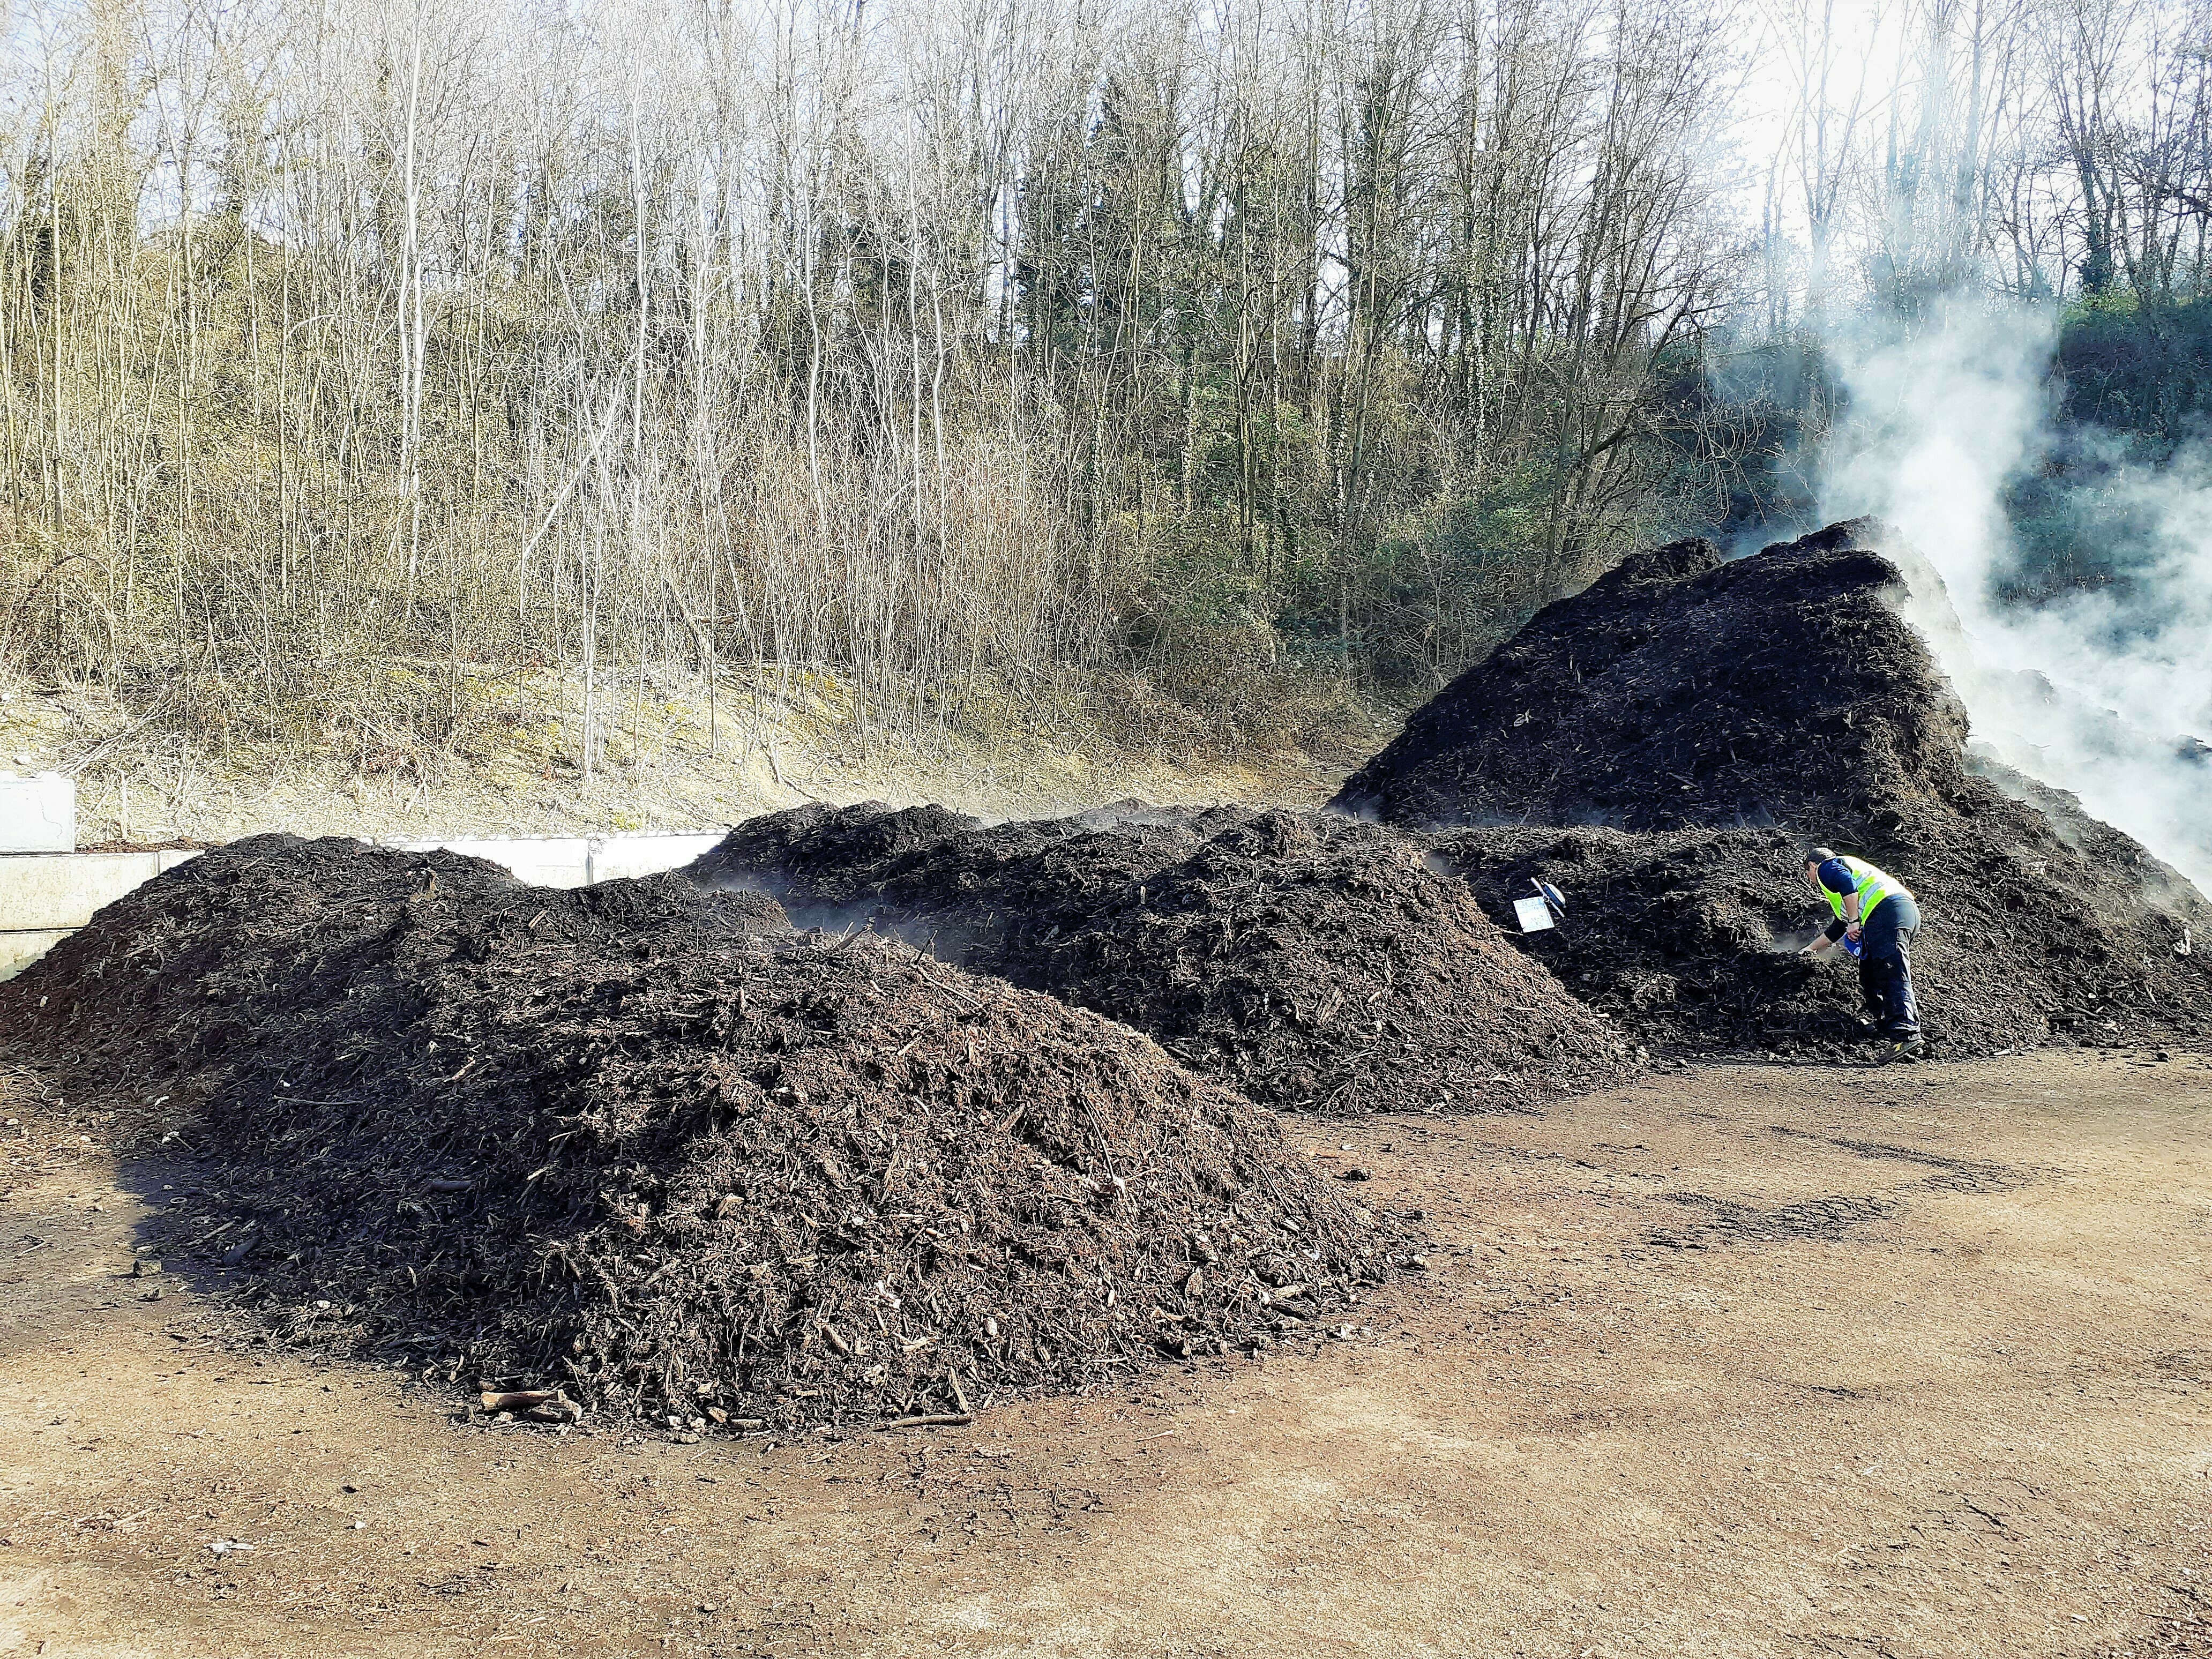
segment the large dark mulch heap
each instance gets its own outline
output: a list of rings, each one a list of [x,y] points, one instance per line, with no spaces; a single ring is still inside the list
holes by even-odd
[[[1817,841],[1875,860],[1914,889],[1927,918],[1915,965],[1929,1032],[1948,1054],[1976,1054],[2052,1040],[2201,1040],[2212,1033],[2212,956],[2174,949],[2212,930],[2212,908],[2182,878],[2060,793],[1968,757],[1966,716],[1920,638],[1891,608],[1903,577],[1880,551],[1881,526],[1860,520],[1726,565],[1707,543],[1679,543],[1637,556],[1583,594],[1547,607],[1512,641],[1449,686],[1340,793],[1336,805],[1431,830],[1497,921],[1538,876],[1565,890],[1574,906],[1568,927],[1522,941],[1571,987],[1650,1042],[1714,1049],[1832,1048],[1856,1038],[1855,976],[1839,962],[1818,969],[1788,954],[1828,915],[1798,870],[1802,848]]]
[[[686,872],[704,884],[757,887],[779,898],[801,922],[875,926],[951,961],[1093,1010],[1145,1031],[1197,1070],[1267,1103],[1344,1111],[1502,1109],[1613,1080],[1627,1063],[1623,1042],[1502,938],[1457,879],[1432,867],[1422,839],[1334,817],[1231,807],[1172,811],[1129,803],[1062,820],[987,826],[941,808],[807,807],[748,821]]]
[[[566,892],[526,887],[475,859],[263,836],[210,852],[117,902],[0,993],[0,1022],[27,1055],[89,1092],[170,1095],[198,1108],[184,1137],[202,1152],[204,1188],[173,1218],[184,1252],[234,1261],[269,1318],[295,1338],[343,1352],[408,1355],[459,1379],[493,1375],[561,1384],[588,1407],[787,1427],[956,1411],[995,1390],[1077,1388],[1145,1364],[1315,1328],[1388,1265],[1378,1226],[1289,1151],[1272,1115],[1181,1069],[1144,1037],[1048,999],[969,976],[886,939],[800,936],[758,895],[714,895],[672,875]]]
[[[1347,781],[1330,805],[1338,810],[1424,829],[1498,823],[1600,823],[1631,830],[1817,825],[1836,842],[1877,841],[1965,784],[1966,715],[1918,638],[1892,608],[1904,580],[1893,563],[1869,546],[1879,527],[1858,520],[1730,563],[1702,538],[1636,553],[1580,594],[1553,604],[1416,713],[1392,743]]]

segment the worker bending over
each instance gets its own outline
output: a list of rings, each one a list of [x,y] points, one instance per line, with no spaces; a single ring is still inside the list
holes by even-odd
[[[1806,877],[1826,901],[1835,917],[1826,929],[1805,947],[1804,954],[1821,956],[1843,939],[1857,947],[1862,994],[1876,1033],[1890,1043],[1885,1060],[1917,1060],[1924,1052],[1911,977],[1910,944],[1922,921],[1912,894],[1894,878],[1864,860],[1817,847],[1806,854]]]

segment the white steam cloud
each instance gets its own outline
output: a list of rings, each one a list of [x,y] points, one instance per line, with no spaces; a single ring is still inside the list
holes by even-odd
[[[1959,302],[1914,325],[1849,333],[1832,343],[1832,360],[1849,396],[1849,412],[1831,436],[1820,493],[1825,520],[1879,514],[1934,568],[1946,586],[1964,636],[1923,594],[1908,610],[1970,711],[1975,738],[2006,765],[2077,794],[2090,814],[2129,833],[2207,891],[2212,891],[2212,751],[2195,740],[2212,740],[2212,449],[2191,441],[2160,466],[2130,462],[2117,440],[2069,434],[2072,453],[2099,453],[2094,532],[2114,555],[2118,580],[2037,605],[2006,604],[2001,592],[2021,559],[2004,507],[2008,484],[2050,464],[2060,439],[2051,422],[2049,380],[2057,325],[2049,309]]]

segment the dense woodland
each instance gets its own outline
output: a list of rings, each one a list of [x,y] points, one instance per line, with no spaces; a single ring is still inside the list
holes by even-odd
[[[343,744],[393,723],[432,739],[459,720],[471,674],[550,671],[599,707],[646,674],[830,676],[893,730],[1077,684],[1134,684],[1224,710],[1332,688],[1383,702],[1420,695],[1641,538],[1788,518],[1778,459],[1829,416],[1821,342],[1844,317],[1911,317],[1935,295],[2027,295],[2070,307],[2075,395],[2102,422],[2171,434],[2199,408],[2212,171],[2211,0],[1291,0],[1279,7],[992,0],[435,5],[368,0],[39,0],[0,15],[0,674],[106,683],[154,720],[218,737],[282,732]]]

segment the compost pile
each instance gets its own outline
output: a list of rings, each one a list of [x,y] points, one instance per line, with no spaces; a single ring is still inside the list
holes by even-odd
[[[1569,895],[1568,926],[1520,941],[1574,990],[1651,1043],[1716,1049],[1835,1048],[1858,1037],[1854,975],[1792,955],[1828,913],[1801,875],[1802,848],[1817,841],[1873,859],[1903,878],[1920,899],[1926,921],[1914,955],[1927,1031],[1948,1054],[1986,1053],[2052,1040],[2199,1040],[2212,1031],[2212,974],[2191,943],[2212,928],[2212,908],[2183,878],[2063,794],[1969,755],[1966,716],[1922,640],[1893,610],[1912,556],[1884,556],[1881,526],[1858,520],[1728,564],[1705,542],[1680,542],[1634,556],[1583,594],[1547,607],[1512,641],[1448,687],[1341,791],[1334,805],[1427,830],[1497,920],[1540,878]],[[1912,577],[1920,611],[1948,604],[1921,567]]]
[[[996,1390],[1075,1388],[1142,1363],[1312,1329],[1388,1267],[1379,1225],[1288,1150],[1271,1115],[1182,1070],[1145,1038],[1053,1000],[966,975],[886,939],[799,934],[757,894],[714,894],[672,875],[562,892],[527,887],[478,860],[263,836],[210,852],[128,895],[0,993],[0,1024],[21,1024],[34,1055],[75,1082],[185,1101],[204,1184],[176,1219],[181,1248],[239,1267],[266,1317],[294,1339],[356,1354],[404,1354],[447,1376],[562,1388],[586,1407],[775,1429],[963,1411]]]
[[[1565,986],[1659,1052],[1773,1050],[1837,1054],[1859,1036],[1857,977],[1840,956],[1822,965],[1795,954],[1828,914],[1799,873],[1800,840],[1778,830],[1631,833],[1601,828],[1494,828],[1446,832],[1437,838],[1439,853],[1461,870],[1484,905],[1502,914],[1540,878],[1570,896],[1570,916],[1562,928],[1523,938],[1522,948],[1551,968]],[[2045,1042],[2067,1010],[2011,981],[2006,950],[1986,945],[1977,918],[1943,912],[1940,927],[1927,882],[1915,878],[1930,919],[1915,947],[1915,976],[1928,1035],[1952,1052],[1984,1053]]]
[[[1628,1060],[1622,1040],[1505,940],[1451,874],[1431,867],[1423,839],[1335,817],[1230,807],[1176,811],[1125,803],[1060,820],[988,826],[940,808],[806,807],[749,821],[686,872],[704,884],[757,887],[779,898],[799,921],[883,929],[947,960],[1095,1011],[1146,1032],[1194,1069],[1267,1103],[1345,1111],[1499,1109],[1617,1079]]]
[[[1580,594],[1540,611],[1517,635],[1416,713],[1396,739],[1346,782],[1331,805],[1341,811],[1430,829],[1505,822],[1607,824],[1632,830],[1816,825],[1838,845],[1880,839],[1965,785],[1966,716],[1918,638],[1892,608],[1903,580],[1893,563],[1865,546],[1876,527],[1860,520],[1730,563],[1702,538],[1637,553]]]

